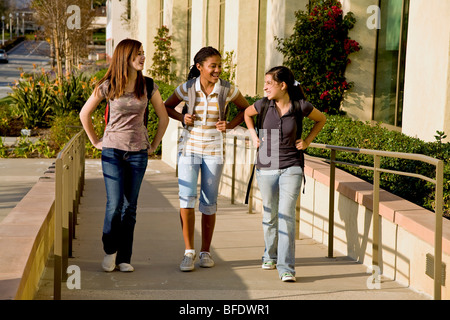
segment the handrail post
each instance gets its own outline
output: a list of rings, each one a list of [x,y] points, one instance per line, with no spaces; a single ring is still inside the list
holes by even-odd
[[[84,186],[84,181],[85,165],[84,161],[85,151],[85,144],[84,131],[81,131],[71,139],[59,154],[55,162],[55,197],[54,228],[54,245],[53,249],[54,253],[54,300],[61,300],[61,283],[67,280],[68,257],[72,250],[72,236],[75,231],[76,216],[73,217],[76,212],[79,201],[79,197]]]
[[[249,171],[251,175],[253,167],[255,160],[254,156],[255,154],[255,149],[249,141],[249,137],[246,137],[246,146],[248,146],[249,154],[249,160],[250,158],[249,165]],[[252,184],[249,191],[248,208],[248,212],[249,214],[253,214],[253,191],[255,183],[256,177],[256,175],[252,181]]]
[[[61,158],[57,158],[55,164],[55,217],[54,246],[54,289],[53,287],[54,293],[54,300],[61,300],[62,267],[62,248],[63,244],[62,239],[62,201],[63,197],[62,182],[62,176],[63,166]]]
[[[437,163],[436,168],[436,181],[435,204],[435,243],[434,266],[434,300],[441,300],[442,273],[442,245],[443,203],[443,178],[444,166],[442,160]]]
[[[69,177],[68,170],[70,169],[69,156],[68,154],[64,154],[62,158],[63,162],[62,179],[62,245],[62,280],[63,282],[67,280],[67,276],[66,271],[68,266],[69,250],[70,223],[69,218],[69,199],[70,195],[69,188]]]
[[[380,167],[380,156],[374,154],[374,167],[373,190],[373,218],[372,216],[373,224],[373,232],[372,255],[373,253],[372,260],[372,266],[379,266],[379,255],[380,233],[380,227],[379,204],[379,197],[380,175],[380,171],[378,170]]]
[[[234,136],[233,139],[233,156],[232,171],[232,175],[231,180],[232,178],[231,185],[231,204],[234,204],[235,202],[235,189],[236,171],[236,160],[237,142],[237,136]]]
[[[330,171],[329,204],[329,225],[328,248],[328,258],[333,258],[334,254],[333,255],[334,247],[334,214],[335,192],[335,166],[336,154],[336,150],[331,149],[330,162]]]

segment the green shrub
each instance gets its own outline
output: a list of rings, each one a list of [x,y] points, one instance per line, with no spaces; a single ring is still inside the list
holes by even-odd
[[[12,104],[15,108],[15,112],[20,116],[21,116],[25,127],[30,129],[38,127],[48,127],[48,117],[50,114],[52,109],[53,95],[48,83],[49,83],[48,75],[43,72],[41,73],[37,73],[30,76],[25,76],[22,72],[21,79],[12,88],[12,92],[10,96],[12,99]]]
[[[147,127],[149,134],[149,141],[151,142],[156,134],[159,122],[159,120],[153,107],[150,107],[149,112],[149,119]],[[162,81],[155,80],[155,82],[158,86],[159,88],[158,89],[161,95],[163,101],[167,100],[174,91],[175,87],[166,83]],[[161,152],[162,145],[160,144],[155,152],[158,156]]]
[[[53,89],[53,101],[52,106],[54,115],[64,115],[74,111],[79,112],[93,91],[92,80],[90,81],[83,73],[77,74],[79,75],[71,74],[62,79],[64,80],[60,84],[57,80],[50,84]]]
[[[328,115],[326,124],[313,142],[317,143],[363,149],[370,149],[397,152],[422,154],[443,160],[445,168],[444,173],[444,214],[450,217],[450,143],[445,144],[439,141],[427,143],[419,139],[410,137],[398,132],[389,130],[378,124],[374,126],[358,121],[354,121],[346,117]],[[380,186],[381,188],[428,209],[433,210],[435,188],[433,184],[420,179],[385,173],[381,173]],[[386,169],[397,170],[420,174],[435,179],[435,167],[418,161],[382,157],[380,163],[382,168]],[[373,166],[373,156],[358,153],[344,152],[337,152],[336,159],[340,161],[369,166]],[[347,166],[339,166],[343,169],[371,183],[373,182],[373,171]],[[306,153],[313,156],[330,158],[330,151],[325,149],[308,148]],[[314,124],[310,119],[304,119],[304,134],[308,133]]]
[[[176,80],[176,73],[171,71],[172,69],[172,64],[176,63],[176,59],[173,57],[172,53],[174,49],[172,47],[172,36],[169,35],[169,30],[165,25],[157,29],[157,34],[154,38],[153,43],[155,47],[155,51],[152,59],[153,61],[151,68],[148,71],[151,76],[156,80],[164,81],[164,82],[168,83]]]
[[[11,114],[10,110],[5,108],[6,109],[0,109],[0,136],[5,136],[6,132],[8,132],[9,126],[9,122],[11,118]]]
[[[351,53],[359,51],[361,47],[358,42],[349,38],[348,34],[355,24],[356,20],[350,11],[344,17],[341,3],[337,0],[314,0],[307,6],[308,11],[299,11],[295,13],[296,21],[292,35],[285,39],[278,39],[278,50],[283,53],[286,65],[292,70],[297,80],[301,83],[310,102],[320,110],[332,114],[339,114],[342,100],[346,91],[352,87],[352,83],[346,81],[345,70],[350,61],[348,57]]]

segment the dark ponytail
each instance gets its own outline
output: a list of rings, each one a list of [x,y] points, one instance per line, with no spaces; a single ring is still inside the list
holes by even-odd
[[[188,80],[195,78],[200,76],[200,72],[197,67],[197,63],[201,64],[210,57],[213,56],[217,56],[221,57],[221,56],[220,52],[216,49],[212,47],[204,47],[198,51],[194,58],[194,63],[190,70],[190,71],[188,75]]]
[[[282,66],[278,66],[269,70],[266,74],[267,76],[268,74],[272,75],[273,80],[279,83],[285,82],[288,87],[288,92],[290,99],[294,101],[297,100],[306,100],[306,96],[300,83],[296,81],[294,76],[292,72],[289,68]]]

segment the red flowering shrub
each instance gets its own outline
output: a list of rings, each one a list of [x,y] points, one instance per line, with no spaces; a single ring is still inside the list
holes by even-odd
[[[337,0],[316,0],[311,2],[311,6],[307,6],[308,12],[300,11],[296,12],[296,22],[293,34],[287,39],[278,39],[278,50],[284,54],[285,64],[293,71],[296,78],[301,83],[310,102],[321,111],[333,114],[340,114],[340,108],[345,92],[353,86],[352,82],[347,82],[345,76],[346,67],[352,61],[347,57],[353,53],[359,51],[361,47],[358,42],[349,38],[348,33],[353,27],[356,21],[353,14],[349,12],[344,17],[341,3]]]

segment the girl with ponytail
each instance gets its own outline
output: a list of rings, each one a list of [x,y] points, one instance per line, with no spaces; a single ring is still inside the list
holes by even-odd
[[[324,115],[308,102],[300,84],[295,80],[292,71],[283,66],[273,68],[266,73],[265,78],[264,90],[266,98],[257,101],[245,111],[245,121],[252,137],[254,145],[259,148],[256,167],[256,175],[263,202],[263,226],[265,245],[265,250],[262,257],[262,269],[277,269],[282,281],[296,281],[295,274],[295,231],[296,223],[295,208],[303,177],[303,152],[309,145],[324,126],[326,119]],[[297,139],[298,134],[297,127],[299,113],[301,121],[305,116],[316,122],[311,131],[305,139]],[[263,105],[266,111],[262,128],[258,128],[260,136],[256,134],[253,116],[262,114]],[[296,106],[302,110],[297,111]]]
[[[197,184],[199,171],[201,171],[201,183],[199,205],[199,209],[202,214],[202,245],[200,253],[200,267],[214,267],[214,262],[211,256],[210,249],[216,218],[218,189],[223,167],[223,133],[243,122],[244,110],[248,107],[248,103],[237,88],[232,84],[226,99],[226,103],[233,102],[241,111],[229,122],[219,119],[219,94],[221,90],[220,76],[222,69],[222,59],[219,51],[212,47],[204,47],[194,56],[194,63],[188,75],[188,80],[195,79],[195,103],[193,107],[193,114],[177,112],[174,108],[182,102],[190,104],[188,92],[187,82],[180,85],[164,104],[170,117],[183,123],[186,129],[180,139],[178,161],[179,196],[180,204],[180,216],[185,247],[184,257],[180,265],[182,271],[193,271],[196,254],[194,246],[195,207],[197,196]]]

